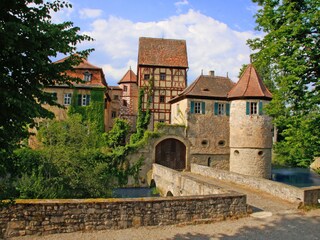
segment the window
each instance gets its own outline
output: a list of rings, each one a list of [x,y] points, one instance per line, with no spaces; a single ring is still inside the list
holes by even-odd
[[[253,114],[257,114],[257,102],[250,102],[250,114],[252,115]]]
[[[56,92],[52,92],[50,93],[54,101],[58,100],[57,99],[57,93]]]
[[[164,95],[160,95],[160,101],[159,99],[160,103],[164,103],[165,101],[165,96]]]
[[[124,87],[123,91],[126,92],[127,92],[128,88],[129,87],[125,86]]]
[[[191,106],[190,113],[203,114],[205,114],[205,102],[197,102],[191,101]]]
[[[84,74],[84,76],[83,80],[86,82],[90,82],[91,80],[92,74],[89,72],[87,70]]]
[[[164,73],[160,73],[160,80],[166,80],[166,74]]]
[[[70,105],[71,103],[72,94],[71,93],[67,93],[65,94],[64,95],[64,105]]]
[[[225,113],[225,104],[219,103],[218,104],[218,115],[224,115]]]
[[[177,112],[177,116],[179,116],[181,112],[180,109],[180,105],[178,103],[176,108]]]
[[[150,79],[150,74],[144,74],[144,80],[146,80]]]
[[[127,106],[127,100],[123,100],[123,106]]]
[[[119,100],[119,95],[114,95],[114,100]]]
[[[90,95],[80,94],[78,96],[78,105],[81,106],[88,106],[90,103]]]
[[[160,124],[161,123],[164,123],[166,121],[162,119],[159,119]]]
[[[201,109],[201,102],[195,102],[194,107],[194,112],[196,113],[200,113]]]
[[[251,102],[247,102],[246,105],[246,115],[262,115],[262,111],[263,103],[261,101],[257,102],[258,101],[255,101]]]
[[[214,105],[214,114],[217,115],[225,115],[229,116],[230,114],[230,104],[228,103],[219,102],[215,102]]]
[[[112,111],[111,113],[111,117],[114,118],[116,118],[116,111]]]

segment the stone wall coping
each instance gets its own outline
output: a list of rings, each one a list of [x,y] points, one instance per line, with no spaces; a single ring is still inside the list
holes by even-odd
[[[246,195],[234,192],[229,193],[223,194],[201,195],[185,196],[163,197],[156,197],[134,198],[108,198],[86,199],[18,199],[14,200],[15,204],[27,205],[30,204],[40,204],[44,205],[59,204],[85,204],[106,203],[119,203],[124,202],[122,203],[133,202],[154,202],[173,201],[182,200],[187,201],[191,201],[205,199],[222,198],[237,197],[241,197]]]
[[[299,189],[306,190],[320,190],[320,186],[309,186],[311,187],[305,187]]]

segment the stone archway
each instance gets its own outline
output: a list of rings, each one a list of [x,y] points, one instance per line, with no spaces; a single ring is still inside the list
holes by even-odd
[[[180,141],[176,139],[172,138],[169,138],[162,141],[156,145],[155,163],[177,170],[184,170],[186,167],[186,146]]]

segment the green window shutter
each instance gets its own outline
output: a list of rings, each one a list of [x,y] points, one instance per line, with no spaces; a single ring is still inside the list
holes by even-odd
[[[263,102],[261,101],[259,101],[259,115],[263,115]]]
[[[230,103],[226,103],[226,115],[229,116],[230,116]]]
[[[82,95],[80,94],[78,94],[78,106],[81,106],[82,105],[82,101],[81,103],[82,99]]]
[[[218,115],[218,102],[215,102],[214,105],[214,115]]]
[[[90,103],[90,95],[86,95],[86,105],[87,107]]]
[[[202,107],[201,111],[202,109],[202,114],[205,114],[205,102],[200,103],[202,104],[201,109]]]
[[[194,103],[195,102],[191,101],[190,113],[194,113]]]
[[[246,102],[246,115],[250,115],[250,102]]]

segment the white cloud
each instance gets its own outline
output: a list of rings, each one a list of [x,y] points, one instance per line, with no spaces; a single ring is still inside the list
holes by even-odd
[[[176,11],[177,13],[181,13],[182,11],[182,7],[185,6],[189,5],[189,4],[188,0],[184,0],[176,2],[173,4],[175,5],[177,9]]]
[[[210,70],[215,70],[216,75],[226,76],[227,72],[235,82],[242,64],[249,62],[250,49],[246,44],[246,39],[256,37],[253,32],[242,32],[233,30],[225,24],[218,21],[199,12],[189,10],[188,13],[174,16],[162,21],[154,22],[139,22],[135,23],[129,20],[124,19],[111,16],[107,19],[101,19],[95,20],[92,24],[92,30],[85,33],[95,38],[94,46],[96,50],[96,54],[103,54],[105,62],[99,65],[104,65],[104,70],[108,80],[112,85],[119,81],[131,65],[133,70],[136,71],[136,64],[138,53],[138,43],[139,37],[152,37],[178,39],[185,39],[187,43],[188,60],[189,64],[188,78],[189,84],[201,73],[202,69],[205,75]]]
[[[84,19],[91,18],[96,18],[100,17],[103,11],[100,9],[93,9],[86,8],[79,10],[80,18]]]
[[[51,19],[53,23],[61,23],[67,21],[71,21],[71,16],[74,11],[74,9],[73,8],[69,8],[63,7],[65,8],[61,8],[59,11],[55,12],[52,10],[51,9],[50,14],[52,18],[53,19]],[[69,0],[68,3],[71,3]]]

